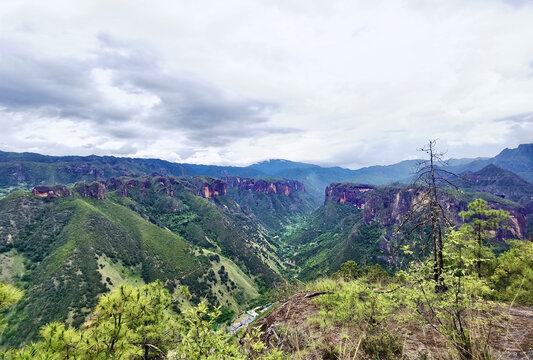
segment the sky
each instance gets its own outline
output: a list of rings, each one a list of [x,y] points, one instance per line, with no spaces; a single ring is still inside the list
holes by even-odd
[[[533,142],[533,1],[529,0],[375,0],[321,1],[264,0],[186,1],[94,0],[2,0],[0,10],[0,151],[35,152],[52,155],[106,155],[159,158],[179,162],[227,165],[247,165],[261,160],[277,158],[353,168],[419,158],[418,149],[430,139],[438,139],[438,145],[450,158],[493,156],[505,148]]]

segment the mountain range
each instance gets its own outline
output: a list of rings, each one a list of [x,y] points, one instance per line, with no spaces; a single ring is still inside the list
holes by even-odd
[[[321,203],[325,187],[334,182],[347,182],[380,185],[396,183],[408,183],[413,177],[418,160],[406,160],[395,164],[374,166],[353,170],[340,167],[323,167],[316,165],[285,160],[268,160],[245,167],[186,164],[175,163],[157,159],[122,158],[110,156],[49,156],[32,153],[0,152],[0,186],[5,194],[9,188],[31,187],[38,185],[71,184],[81,181],[101,180],[119,176],[137,176],[156,173],[162,175],[185,176],[196,176],[201,175],[218,177],[235,176],[257,178],[270,177],[291,179],[303,182],[309,194]],[[490,164],[509,170],[529,182],[533,182],[533,144],[523,144],[514,149],[505,149],[493,158],[450,159],[446,168],[457,173],[468,171],[477,171]]]

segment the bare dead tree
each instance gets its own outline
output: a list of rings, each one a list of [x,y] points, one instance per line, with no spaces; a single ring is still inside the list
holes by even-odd
[[[442,280],[442,274],[444,266],[443,251],[443,240],[445,229],[451,226],[451,222],[441,201],[443,197],[438,195],[446,188],[458,189],[452,181],[459,176],[443,168],[448,165],[444,158],[445,153],[439,152],[436,148],[436,140],[429,140],[427,144],[418,150],[427,154],[427,158],[419,162],[415,173],[416,177],[411,186],[421,190],[420,196],[413,201],[409,210],[399,225],[399,230],[403,232],[408,225],[411,225],[406,234],[408,236],[418,229],[429,226],[431,231],[431,237],[433,249],[433,270],[434,280],[438,283],[436,291],[445,291],[445,286]]]

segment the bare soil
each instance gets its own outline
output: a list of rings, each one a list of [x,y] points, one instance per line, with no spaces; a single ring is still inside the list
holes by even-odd
[[[266,316],[258,320],[252,327],[261,329],[263,341],[270,347],[275,347],[293,354],[296,359],[352,359],[355,353],[357,359],[366,359],[365,355],[360,348],[362,330],[354,325],[339,326],[339,325],[322,326],[318,320],[320,308],[312,301],[324,292],[299,292],[286,301],[280,303]],[[483,336],[486,341],[491,358],[504,360],[533,359],[533,307],[517,306],[511,307],[502,305],[490,314],[490,327],[482,329],[471,329],[475,336]],[[453,359],[441,334],[431,327],[412,322],[408,324],[388,324],[386,330],[403,336],[403,354],[397,357],[404,359]]]

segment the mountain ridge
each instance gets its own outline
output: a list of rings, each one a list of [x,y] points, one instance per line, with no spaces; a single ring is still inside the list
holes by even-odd
[[[383,185],[398,183],[410,183],[419,160],[406,160],[388,165],[377,165],[360,168],[355,170],[336,166],[324,167],[318,165],[279,159],[266,160],[247,166],[225,166],[178,163],[157,159],[129,158],[110,156],[51,156],[34,153],[13,153],[0,151],[0,196],[19,188],[28,189],[37,185],[73,184],[79,181],[88,182],[122,176],[139,176],[156,174],[178,176],[213,176],[219,178],[230,176],[246,177],[259,179],[273,177],[296,180],[304,183],[309,194],[314,197],[317,203],[321,203],[324,188],[333,182],[347,182]],[[493,158],[474,158],[450,159],[446,169],[458,173],[469,171],[476,172],[491,163],[513,172],[529,182],[533,182],[533,144],[521,144],[516,148],[503,150]]]

